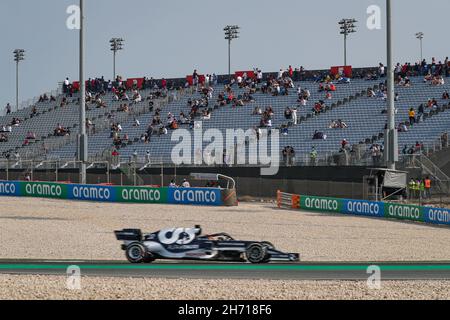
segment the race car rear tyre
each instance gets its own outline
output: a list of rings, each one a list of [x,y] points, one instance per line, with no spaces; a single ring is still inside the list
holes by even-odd
[[[149,263],[153,261],[153,258],[151,254],[149,254],[145,247],[142,245],[137,243],[129,246],[126,251],[126,256],[129,262],[135,264],[145,263]]]
[[[267,247],[261,244],[257,243],[253,244],[252,244],[247,248],[246,253],[246,259],[251,263],[255,264],[259,264],[267,262],[268,256],[267,251]]]

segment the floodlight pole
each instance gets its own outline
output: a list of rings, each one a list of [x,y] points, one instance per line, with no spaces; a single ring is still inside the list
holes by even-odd
[[[123,44],[124,40],[121,38],[113,38],[110,40],[111,50],[113,53],[113,78],[115,81],[116,77],[116,58],[117,52],[123,49]]]
[[[347,43],[348,35],[352,33],[355,33],[356,31],[355,23],[358,22],[354,19],[343,19],[339,21],[339,23],[341,31],[340,33],[344,36],[344,66],[347,66]]]
[[[116,52],[117,51],[113,50],[113,78],[114,82],[116,78]]]
[[[17,112],[19,109],[19,60],[17,60],[16,63],[16,106]]]
[[[392,13],[391,0],[386,0],[387,26],[387,92],[388,114],[388,127],[385,136],[385,157],[387,168],[391,170],[396,170],[396,162],[398,162],[398,133],[395,127],[395,102],[394,93],[395,89],[394,84],[394,68],[392,44],[393,43],[392,34]]]
[[[231,37],[228,41],[228,73],[230,81],[231,81]]]
[[[231,44],[232,40],[240,38],[239,37],[239,26],[235,25],[229,25],[224,28],[225,36],[225,38],[228,42],[228,72],[230,83],[232,78],[231,73]]]
[[[420,38],[420,45],[421,59],[420,61],[423,61],[423,38]]]
[[[80,0],[80,33],[79,40],[80,38],[79,51],[80,49],[79,55],[80,63],[79,61],[80,95],[80,117],[79,121],[80,131],[78,139],[78,155],[80,163],[80,184],[86,184],[87,180],[87,169],[86,169],[88,157],[88,141],[86,133],[86,112],[85,105],[86,89],[85,85],[84,64],[84,0]]]
[[[344,65],[346,68],[347,64],[347,35],[345,32],[344,37]]]
[[[423,42],[424,34],[423,32],[420,32],[416,33],[416,38],[419,39],[420,43],[420,64],[423,60]]]

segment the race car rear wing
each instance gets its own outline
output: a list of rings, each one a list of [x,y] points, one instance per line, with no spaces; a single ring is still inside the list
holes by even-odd
[[[143,240],[143,235],[141,230],[137,229],[126,229],[119,231],[115,231],[115,233],[117,240],[122,241],[137,241],[139,242]]]

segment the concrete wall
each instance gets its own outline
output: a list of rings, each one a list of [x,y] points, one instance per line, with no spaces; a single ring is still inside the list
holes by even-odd
[[[192,181],[189,174],[193,172],[212,172],[217,171],[235,178],[239,197],[274,198],[278,189],[289,193],[309,195],[361,199],[363,190],[362,177],[365,173],[365,168],[360,168],[315,167],[313,168],[283,168],[277,176],[265,177],[258,175],[259,168],[218,168],[198,169],[188,168],[178,169],[175,177],[175,169],[165,169],[162,180],[161,169],[152,169],[139,175],[144,181],[145,185],[167,186],[173,178],[180,184],[184,179],[188,179],[194,187],[205,187],[205,181]],[[58,171],[58,181],[79,183],[79,171],[71,169]],[[88,175],[88,184],[94,184],[107,183],[105,170],[91,170]],[[52,171],[41,171],[33,172],[33,181],[56,181],[56,173]],[[112,172],[110,181],[115,185],[130,185],[134,184],[126,176],[117,172]],[[25,176],[23,171],[9,171],[9,180],[23,180]],[[6,180],[6,171],[0,171],[0,180]],[[330,181],[328,177],[333,177],[334,181]]]

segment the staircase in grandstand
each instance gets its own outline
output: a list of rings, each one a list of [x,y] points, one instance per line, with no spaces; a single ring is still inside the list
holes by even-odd
[[[435,181],[435,185],[442,193],[446,194],[450,194],[450,178],[436,165],[426,156],[423,154],[418,155],[413,155],[405,157],[406,161],[406,169],[420,169],[423,176],[429,176]]]

